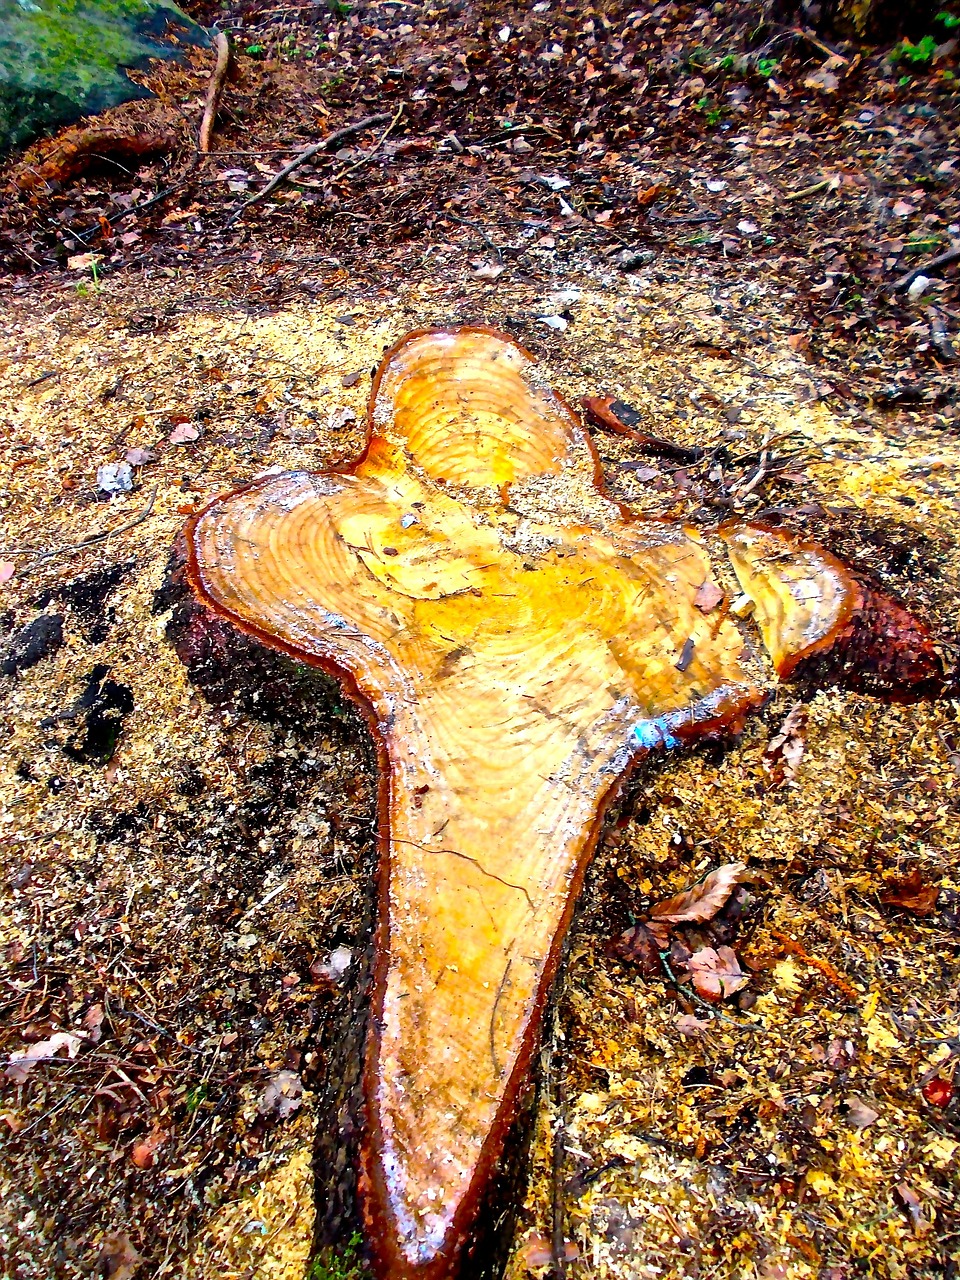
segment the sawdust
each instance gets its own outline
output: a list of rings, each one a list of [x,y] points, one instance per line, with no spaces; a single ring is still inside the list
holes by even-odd
[[[151,611],[170,548],[188,512],[268,467],[324,467],[357,452],[371,367],[406,328],[458,320],[509,323],[538,352],[563,395],[613,394],[637,406],[654,432],[685,444],[726,443],[728,473],[766,438],[786,438],[794,476],[751,494],[746,514],[774,512],[878,572],[935,624],[949,655],[960,599],[955,541],[960,446],[919,417],[825,404],[814,374],[786,345],[775,294],[711,279],[597,277],[586,263],[559,281],[572,322],[562,335],[537,324],[551,297],[507,276],[484,290],[443,250],[401,284],[351,280],[333,264],[284,261],[279,274],[311,285],[309,298],[270,308],[257,299],[258,273],[124,279],[9,301],[0,338],[0,414],[5,482],[0,558],[17,566],[0,599],[8,633],[46,611],[65,615],[63,647],[6,682],[2,762],[3,940],[10,963],[2,1051],[55,1029],[82,1030],[94,1004],[103,1007],[102,1039],[4,1089],[0,1251],[12,1277],[87,1275],[108,1232],[127,1232],[153,1273],[293,1278],[306,1268],[312,1219],[309,1092],[297,1121],[265,1123],[256,1106],[267,1078],[283,1066],[308,1074],[326,996],[309,965],[341,944],[356,944],[360,866],[373,834],[372,774],[361,731],[347,712],[305,729],[202,703],[164,639],[165,613]],[[552,1070],[564,1080],[564,1232],[579,1248],[582,1277],[932,1275],[957,1256],[956,1119],[923,1099],[922,1081],[934,1068],[949,1076],[957,1026],[955,906],[960,888],[956,805],[960,752],[954,705],[892,707],[838,692],[813,697],[797,779],[771,790],[762,755],[796,695],[785,689],[727,753],[680,757],[643,775],[597,857],[571,944]],[[607,953],[606,940],[644,909],[719,863],[749,860],[755,906],[737,946],[757,1002],[733,1019],[681,1005],[667,983],[647,983]],[[629,440],[597,437],[611,491],[646,512],[703,520],[708,477],[656,461],[639,473]],[[49,719],[71,710],[98,663],[134,696],[114,756],[105,766],[70,757],[80,721]],[[543,1100],[523,1225],[508,1275],[526,1275],[525,1231],[551,1234],[553,1101]],[[914,868],[941,889],[940,914],[920,919],[879,902],[890,877]],[[159,459],[135,470],[138,490],[107,502],[96,491],[96,469],[133,448],[155,448]],[[90,620],[66,585],[127,565]],[[150,516],[115,538],[46,558],[138,513],[156,488]],[[777,942],[776,929],[837,970],[857,999]],[[136,1168],[131,1145],[159,1127],[164,1136],[151,1169]],[[879,1113],[865,1129],[851,1125],[851,1096]],[[708,1025],[690,1037],[674,1021],[685,1010]],[[185,421],[198,429],[195,443],[166,443]],[[919,1222],[896,1189],[905,1184],[920,1199]]]

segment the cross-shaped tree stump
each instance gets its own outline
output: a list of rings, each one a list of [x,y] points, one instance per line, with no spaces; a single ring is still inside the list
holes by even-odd
[[[369,1241],[380,1274],[391,1279],[453,1276],[529,1070],[560,948],[606,807],[631,767],[648,752],[737,728],[775,678],[760,645],[727,606],[740,592],[752,601],[765,645],[782,675],[827,649],[868,667],[878,616],[890,631],[901,683],[919,685],[935,671],[927,635],[905,612],[865,588],[824,550],[758,527],[735,524],[708,538],[676,522],[633,517],[604,493],[592,444],[573,411],[549,388],[528,352],[490,329],[413,332],[386,354],[373,387],[365,455],[348,470],[273,475],[210,505],[188,528],[188,577],[195,593],[216,614],[267,644],[334,674],[365,711],[379,743],[381,878],[372,1015],[365,1060],[366,1124],[360,1180]]]

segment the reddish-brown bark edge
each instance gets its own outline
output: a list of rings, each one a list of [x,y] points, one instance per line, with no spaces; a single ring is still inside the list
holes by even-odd
[[[799,680],[820,685],[831,684],[895,701],[914,701],[943,693],[946,675],[929,627],[902,603],[865,576],[856,572],[813,539],[799,539],[790,533],[757,521],[727,521],[716,530],[722,538],[739,527],[753,529],[778,538],[792,548],[815,553],[844,580],[848,595],[837,621],[826,635],[776,665],[777,675],[784,681]]]
[[[353,676],[332,657],[308,653],[279,640],[220,604],[204,589],[193,533],[207,511],[238,493],[269,484],[275,477],[265,477],[216,498],[188,520],[184,530],[187,581],[194,594],[210,611],[260,643],[306,665],[316,667],[337,680],[346,697],[356,705],[368,726],[378,757],[378,916],[374,944],[373,985],[364,1070],[366,1131],[361,1144],[360,1195],[371,1255],[383,1280],[447,1280],[457,1274],[479,1207],[515,1117],[519,1095],[529,1076],[532,1059],[538,1045],[542,1016],[560,959],[563,941],[608,809],[632,771],[649,752],[639,749],[601,800],[581,850],[561,921],[542,973],[530,1022],[495,1122],[483,1146],[468,1193],[462,1201],[444,1245],[429,1265],[411,1267],[402,1255],[379,1162],[382,1140],[374,1092],[389,950],[389,843],[391,787],[388,740],[373,708],[373,696],[362,689]],[[391,359],[406,343],[431,333],[482,332],[511,343],[535,364],[537,359],[515,339],[490,327],[465,325],[448,328],[428,328],[412,331],[386,351],[373,381],[367,415],[367,438],[362,454],[353,462],[326,470],[351,475],[367,456],[374,434],[373,414],[382,377]],[[672,730],[684,742],[739,732],[748,711],[764,699],[757,692],[711,721]],[[598,491],[617,506],[627,522],[638,518],[606,492],[598,453],[587,431],[583,433],[594,464],[594,481]],[[576,425],[580,416],[558,395]]]

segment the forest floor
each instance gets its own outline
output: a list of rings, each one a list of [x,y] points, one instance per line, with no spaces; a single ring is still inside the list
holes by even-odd
[[[706,461],[680,466],[615,435],[595,439],[610,490],[636,509],[713,525],[735,510],[803,532],[867,571],[930,623],[952,668],[960,606],[960,422],[954,342],[960,316],[957,261],[907,277],[960,242],[955,142],[960,115],[951,24],[913,34],[912,45],[863,49],[762,20],[760,5],[438,5],[276,6],[245,1],[190,11],[234,33],[237,53],[209,158],[193,153],[212,55],[145,75],[158,96],[108,113],[118,130],[173,132],[174,148],[136,168],[106,159],[80,176],[33,181],[51,147],[8,158],[0,230],[5,312],[0,322],[2,726],[2,930],[0,1268],[16,1280],[88,1276],[302,1280],[311,1266],[313,1089],[342,966],[366,943],[359,929],[374,840],[375,763],[360,720],[334,708],[303,719],[203,701],[165,638],[164,565],[188,513],[268,467],[324,467],[359,450],[371,372],[388,343],[421,324],[487,321],[521,338],[569,400],[609,393],[635,406],[650,432],[708,450]],[[529,1186],[508,1271],[511,1280],[557,1271],[558,1235],[570,1277],[942,1277],[960,1265],[960,1119],[952,1075],[960,1055],[960,725],[955,701],[907,706],[784,685],[734,744],[652,766],[632,786],[597,853],[575,924],[548,1046]],[[749,864],[736,904],[710,936],[733,948],[750,982],[713,1006],[662,971],[647,978],[621,937],[649,906],[735,860]],[[236,217],[237,208],[304,146],[369,115],[385,116]],[[361,1274],[359,1255],[347,1247],[314,1277]],[[796,703],[788,770],[772,742]]]

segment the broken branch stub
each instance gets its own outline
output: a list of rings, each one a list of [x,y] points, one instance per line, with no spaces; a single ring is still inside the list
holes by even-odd
[[[632,517],[601,490],[595,452],[577,416],[548,385],[529,352],[492,329],[415,331],[387,352],[373,385],[364,455],[348,470],[272,475],[212,504],[187,526],[187,576],[195,594],[216,616],[264,643],[335,675],[367,715],[380,752],[380,892],[372,1007],[365,1059],[365,1124],[359,1179],[369,1247],[382,1278],[432,1280],[456,1274],[529,1071],[561,945],[606,806],[629,769],[646,753],[738,727],[773,675],[747,630],[721,609],[702,612],[703,584],[735,584],[728,565],[714,571],[708,542],[682,524]],[[786,541],[772,558],[746,536],[738,572],[767,629],[763,590],[778,600],[778,665],[826,648],[856,611],[856,589],[817,548],[798,548],[801,602],[778,585],[792,551]],[[811,606],[809,590],[822,591],[823,603]]]

